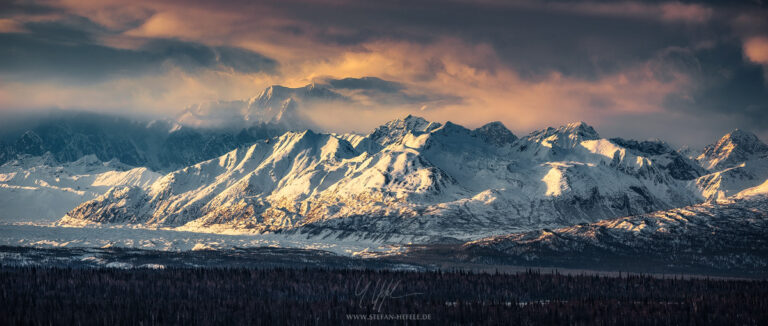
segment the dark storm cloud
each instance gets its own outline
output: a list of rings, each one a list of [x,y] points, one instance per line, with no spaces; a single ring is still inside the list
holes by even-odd
[[[364,90],[373,90],[386,93],[394,93],[405,89],[405,86],[400,83],[385,80],[375,77],[364,77],[360,78],[355,78],[333,79],[327,81],[329,85],[335,88],[341,89]]]
[[[198,1],[177,2],[179,6],[193,6],[252,14],[257,21],[265,11],[287,22],[275,30],[290,35],[307,37],[318,42],[343,46],[353,46],[376,40],[402,40],[421,43],[433,42],[444,37],[457,37],[471,44],[490,44],[505,64],[514,69],[523,77],[534,79],[552,72],[593,80],[602,75],[616,72],[649,59],[665,48],[672,46],[691,47],[724,34],[723,22],[709,23],[705,21],[692,24],[686,21],[660,21],[652,18],[656,12],[650,10],[661,3],[653,1],[625,9],[618,7],[611,12],[601,6],[613,5],[611,2],[583,2],[584,6],[574,6],[577,2],[477,2],[424,0],[420,1],[331,1],[264,1],[256,3],[245,1],[227,1],[214,4]],[[252,58],[222,50],[221,57],[246,70],[267,63],[260,58]],[[491,64],[476,63],[475,68],[493,71],[498,67]],[[730,12],[732,7],[718,8],[718,12]],[[749,1],[735,7],[745,7]],[[718,20],[720,15],[711,19]]]
[[[447,104],[455,104],[460,103],[463,99],[458,96],[437,92],[421,90],[419,91],[412,89],[404,84],[375,77],[368,76],[359,78],[327,79],[322,79],[317,82],[326,85],[331,89],[337,92],[344,93],[348,91],[362,95],[370,104],[361,103],[352,98],[347,99],[351,102],[357,102],[356,104],[362,106],[372,105],[373,107],[386,108],[387,105],[415,105],[416,107],[429,106],[443,106]]]
[[[29,22],[22,26],[26,32],[16,36],[35,40],[43,42],[54,43],[83,44],[84,43],[91,44],[95,42],[94,33],[103,30],[103,28],[87,19],[82,17],[71,16],[55,21]]]
[[[206,68],[231,70],[244,73],[261,72],[273,73],[278,65],[277,61],[252,51],[235,47],[224,46],[214,47],[192,42],[187,42],[170,39],[152,39],[135,49],[122,49],[100,44],[96,37],[113,33],[85,18],[69,16],[66,20],[25,23],[23,33],[0,33],[0,74],[10,77],[15,80],[57,79],[62,80],[75,80],[81,82],[98,82],[109,78],[137,76],[144,74],[162,73],[170,65],[190,71]]]
[[[17,15],[22,14],[35,15],[48,14],[57,12],[56,8],[51,7],[46,5],[36,3],[32,1],[16,0],[5,0],[0,2],[0,17],[5,17]]]
[[[231,68],[236,71],[247,73],[251,73],[264,71],[273,73],[277,65],[277,61],[254,52],[245,49],[233,47],[214,47],[213,50],[218,56],[217,60],[220,64]]]
[[[702,26],[690,27],[681,22],[660,23],[656,20],[628,15],[604,15],[587,12],[576,12],[565,10],[552,10],[547,5],[519,6],[447,1],[411,1],[399,2],[363,1],[334,6],[323,3],[285,2],[273,8],[293,22],[290,28],[293,34],[309,36],[319,41],[344,46],[358,45],[375,40],[405,40],[410,42],[429,43],[444,37],[456,37],[471,43],[490,44],[506,64],[514,68],[525,77],[534,78],[552,71],[585,78],[594,78],[601,74],[611,73],[653,56],[658,50],[672,45],[687,46],[706,39],[706,35],[700,36],[690,32],[700,30]],[[493,71],[496,66],[479,64],[477,68]],[[711,28],[705,25],[705,31]]]
[[[732,42],[715,48],[698,50],[693,54],[701,70],[700,78],[695,87],[689,94],[677,94],[668,99],[667,107],[674,110],[678,110],[690,114],[704,114],[711,113],[736,118],[742,127],[760,131],[768,131],[768,92],[763,69],[760,65],[744,62],[741,45],[737,43]]]
[[[0,19],[10,17],[11,21],[0,21],[0,60],[0,74],[5,80],[72,79],[89,82],[162,73],[169,67],[181,67],[193,78],[201,70],[270,73],[268,80],[249,79],[250,84],[269,83],[300,85],[323,75],[330,86],[384,105],[431,103],[474,103],[454,112],[490,112],[498,116],[521,117],[530,124],[559,119],[566,115],[583,119],[612,119],[627,114],[684,115],[715,121],[728,114],[738,127],[768,130],[768,67],[758,41],[752,58],[745,54],[744,45],[749,38],[768,38],[768,10],[762,2],[744,1],[480,1],[276,0],[254,1],[239,0],[214,2],[202,0],[63,2],[53,0],[44,2],[16,1],[0,3]],[[142,45],[117,47],[122,37],[141,41]],[[47,19],[26,19],[36,15],[49,15]],[[344,78],[372,75],[384,78]],[[504,98],[515,93],[521,100]],[[553,107],[531,109],[537,105]]]

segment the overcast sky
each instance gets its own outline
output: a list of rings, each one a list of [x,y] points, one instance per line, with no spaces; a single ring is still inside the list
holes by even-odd
[[[241,1],[76,0],[26,1],[0,0],[0,110],[60,108],[156,116],[174,116],[190,105],[210,101],[247,99],[272,84],[299,87],[315,81],[345,82],[345,78],[378,77],[397,96],[414,101],[382,101],[360,108],[338,108],[331,114],[318,115],[318,122],[330,131],[363,131],[392,118],[411,113],[436,121],[449,120],[471,127],[499,119],[516,134],[578,120],[592,124],[602,135],[638,138],[661,138],[676,144],[706,145],[734,127],[749,130],[768,140],[768,9],[758,1],[677,2],[553,1],[385,1],[307,0]]]

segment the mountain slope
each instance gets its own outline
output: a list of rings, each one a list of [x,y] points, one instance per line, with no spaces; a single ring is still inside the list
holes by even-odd
[[[759,185],[768,179],[768,145],[764,144],[753,134],[738,129],[724,136],[714,144],[707,146],[704,152],[699,156],[698,161],[711,172],[701,176],[691,183],[691,187],[698,190],[703,198],[707,200],[713,200],[722,199],[735,194],[745,189]]]
[[[761,189],[754,189],[743,196],[716,203],[708,203],[635,216],[612,219],[551,230],[546,229],[486,238],[464,244],[464,249],[480,254],[474,259],[522,264],[568,266],[583,268],[611,268],[651,270],[658,270],[692,267],[732,272],[738,270],[764,274],[768,263],[768,187]]]
[[[705,147],[704,151],[697,159],[705,169],[713,171],[722,170],[728,168],[734,167],[746,161],[757,159],[764,159],[768,158],[768,145],[759,140],[757,136],[748,132],[737,129],[723,136],[717,143]]]
[[[49,153],[39,157],[25,157],[5,163],[0,168],[0,221],[54,221],[82,202],[95,198],[115,186],[134,186],[141,187],[150,185],[161,176],[145,168],[132,168],[116,161],[102,162],[92,155],[83,157],[75,162],[59,163]]]
[[[119,187],[94,200],[81,204],[62,220],[62,224],[98,223],[138,223],[152,225],[181,226],[188,229],[228,229],[262,231],[290,230],[299,227],[336,233],[393,237],[402,236],[401,240],[442,237],[470,238],[547,226],[556,227],[695,204],[698,198],[669,166],[674,151],[648,152],[603,138],[590,126],[580,123],[538,131],[519,139],[498,123],[471,130],[449,122],[440,124],[409,116],[383,125],[366,136],[317,134],[313,132],[290,133],[235,150],[223,156],[172,172],[148,187]]]

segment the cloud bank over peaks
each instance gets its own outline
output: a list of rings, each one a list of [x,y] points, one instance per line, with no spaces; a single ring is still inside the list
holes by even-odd
[[[507,1],[419,0],[405,2],[336,0],[330,1],[281,0],[244,1],[114,0],[90,1],[60,0],[0,0],[0,110],[63,108],[135,115],[176,116],[185,108],[189,119],[214,126],[233,119],[270,120],[285,111],[282,102],[269,104],[263,116],[249,111],[249,99],[272,84],[298,89],[313,82],[340,95],[339,99],[318,101],[310,108],[297,96],[292,96],[298,111],[326,130],[363,131],[398,116],[413,112],[438,121],[453,120],[472,127],[497,119],[517,132],[527,132],[542,125],[554,125],[576,120],[588,120],[607,133],[642,138],[660,136],[681,144],[704,145],[703,141],[734,128],[749,128],[768,137],[768,19],[767,5],[754,1],[705,2],[638,0],[616,2],[584,0]]]
[[[327,113],[345,111],[350,112],[352,116],[358,116],[361,112],[378,113],[382,111],[398,114],[403,110],[412,112],[461,102],[461,98],[453,95],[416,91],[401,83],[385,80],[380,78],[367,76],[368,77],[335,79],[329,77],[319,78],[307,85],[293,88],[279,85],[273,85],[266,88],[259,94],[248,99],[211,101],[189,105],[177,117],[180,123],[202,127],[239,127],[248,125],[268,123],[279,125],[289,130],[300,130],[304,129],[346,131],[343,125],[334,124],[332,120],[339,115]]]

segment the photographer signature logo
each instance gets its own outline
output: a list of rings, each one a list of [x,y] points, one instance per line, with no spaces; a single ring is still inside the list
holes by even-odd
[[[359,279],[355,287],[355,296],[359,299],[358,304],[359,308],[364,308],[369,303],[373,304],[373,309],[377,312],[381,312],[381,308],[386,300],[404,298],[410,296],[420,295],[424,293],[409,293],[396,295],[396,294],[401,282],[400,280],[380,280],[364,282],[362,279]]]

